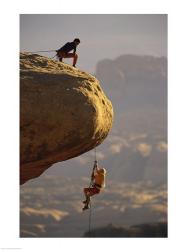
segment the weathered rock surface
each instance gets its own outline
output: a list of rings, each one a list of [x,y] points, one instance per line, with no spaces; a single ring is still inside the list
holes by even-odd
[[[22,184],[31,179],[37,177],[53,164],[60,161],[64,161],[82,154],[92,149],[97,145],[101,144],[108,134],[112,125],[113,113],[112,103],[107,99],[96,78],[89,74],[72,67],[64,63],[57,62],[45,57],[34,54],[21,53],[20,64],[20,151],[20,183]]]

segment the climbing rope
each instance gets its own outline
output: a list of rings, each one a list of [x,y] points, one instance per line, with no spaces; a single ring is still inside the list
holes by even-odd
[[[89,217],[89,223],[88,230],[90,236],[91,230],[91,226],[92,212],[92,208],[91,199],[90,197],[90,202]],[[95,165],[96,162],[97,164],[97,153],[96,148],[95,146],[94,153],[95,151],[94,158],[95,162],[94,160],[94,166],[92,172],[93,173]],[[89,187],[93,186],[92,185],[92,181],[91,179]]]
[[[49,58],[52,59],[56,57],[56,55],[55,55],[52,57]]]
[[[91,203],[91,199],[90,201],[90,205],[89,218],[89,226],[88,231],[90,236],[91,230],[91,217],[92,213],[91,208],[92,208]]]
[[[95,150],[95,162],[97,162],[97,155],[96,146],[94,150]]]
[[[30,52],[30,51],[26,53],[34,53],[47,52],[56,52],[56,50],[49,50],[45,51],[34,51]]]
[[[50,50],[46,51],[34,51],[30,52],[30,51],[26,53],[35,53],[48,52],[56,52],[56,50]],[[53,57],[48,57],[51,59],[52,59],[56,57],[56,53]]]

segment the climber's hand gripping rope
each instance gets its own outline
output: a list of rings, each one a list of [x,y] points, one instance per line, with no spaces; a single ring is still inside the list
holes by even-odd
[[[94,175],[95,170],[97,167],[97,161],[95,161],[94,164],[91,176],[91,181],[90,185],[92,185],[94,180],[95,174]]]

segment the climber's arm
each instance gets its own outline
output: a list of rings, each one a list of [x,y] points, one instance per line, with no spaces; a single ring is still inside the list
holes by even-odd
[[[76,46],[73,51],[74,56],[76,53]]]
[[[94,170],[94,174],[97,175],[99,171],[98,163],[96,162],[95,161]]]
[[[92,180],[94,180],[96,175],[97,175],[99,167],[98,169],[98,165],[96,161],[95,160],[93,171],[91,177]]]

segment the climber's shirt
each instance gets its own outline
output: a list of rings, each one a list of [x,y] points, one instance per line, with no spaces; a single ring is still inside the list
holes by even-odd
[[[63,52],[67,53],[73,50],[74,50],[73,53],[77,52],[76,51],[76,49],[77,45],[73,42],[69,42],[67,43],[57,51],[59,52]]]

